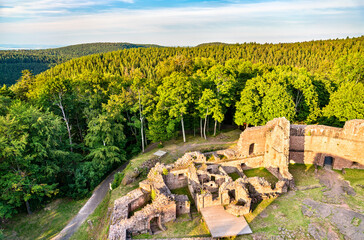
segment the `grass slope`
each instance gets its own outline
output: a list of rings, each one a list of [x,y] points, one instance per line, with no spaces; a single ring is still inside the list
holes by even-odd
[[[3,225],[4,229],[4,235],[5,239],[11,239],[15,240],[20,239],[24,240],[27,239],[31,240],[42,239],[50,239],[53,237],[65,227],[69,220],[70,220],[76,215],[79,210],[85,203],[86,199],[76,201],[68,199],[58,199],[47,205],[44,209],[43,209],[33,213],[32,215],[22,214],[18,214],[7,223]]]

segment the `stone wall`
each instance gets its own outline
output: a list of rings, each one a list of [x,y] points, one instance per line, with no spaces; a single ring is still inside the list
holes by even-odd
[[[176,212],[177,216],[184,214],[189,214],[190,212],[190,205],[191,205],[189,200],[187,196],[185,195],[179,195],[175,194],[174,196],[173,194],[173,198],[176,203]]]
[[[364,169],[364,120],[351,120],[346,122],[344,128],[337,128],[319,125],[291,125],[290,148],[290,152],[289,159],[297,163],[314,164],[323,166],[325,157],[333,157],[333,169],[352,168],[360,168]]]
[[[174,189],[183,188],[181,187],[186,187],[188,182],[187,179],[187,175],[188,169],[179,169],[177,170],[172,170],[164,177],[166,185],[167,185],[169,189],[173,190]]]
[[[259,127],[255,127],[247,128],[241,135],[238,141],[237,146],[237,150],[239,157],[251,157],[255,155],[259,155],[264,154],[265,150],[265,146],[266,138],[267,127],[265,126],[261,126]]]
[[[266,169],[273,168],[278,168],[284,172],[288,170],[289,158],[289,146],[290,128],[290,124],[288,120],[284,118],[279,118],[268,122],[265,127],[267,128],[266,135],[265,147],[264,162],[264,166]]]
[[[288,120],[284,118],[277,118],[270,121],[264,126],[248,128],[241,135],[238,141],[235,151],[235,159],[222,163],[223,166],[240,167],[243,169],[252,168],[264,167],[270,171],[274,175],[281,180],[287,181],[289,186],[294,187],[294,183],[292,175],[288,172],[289,156],[290,134],[290,124]]]

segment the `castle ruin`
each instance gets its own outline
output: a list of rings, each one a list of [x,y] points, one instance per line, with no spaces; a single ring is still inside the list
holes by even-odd
[[[140,182],[139,188],[130,192],[125,196],[115,201],[109,235],[110,240],[128,239],[126,236],[143,233],[154,233],[153,227],[165,231],[164,223],[175,220],[181,214],[190,213],[191,202],[186,195],[171,194],[171,190],[186,187],[187,186],[198,211],[215,206],[223,206],[225,211],[232,215],[239,217],[250,212],[253,202],[258,202],[263,199],[274,197],[295,188],[294,180],[288,169],[289,163],[296,163],[313,164],[321,166],[327,165],[335,169],[350,168],[359,168],[364,169],[364,120],[351,120],[346,122],[344,128],[337,128],[318,125],[291,125],[284,117],[271,120],[264,126],[249,128],[242,132],[235,148],[223,150],[205,154],[198,152],[189,152],[172,164],[166,165],[158,163],[151,169],[146,180]],[[266,179],[259,177],[247,177],[244,173],[245,169],[264,167],[279,180],[273,187]],[[241,176],[234,181],[228,174],[235,173]],[[242,234],[239,230],[236,234]]]

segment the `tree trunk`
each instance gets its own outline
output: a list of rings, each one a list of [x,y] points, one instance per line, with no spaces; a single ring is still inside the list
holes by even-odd
[[[26,205],[27,212],[29,215],[32,214],[29,203],[28,201],[25,201],[25,205]]]
[[[146,148],[148,144],[148,142],[147,137],[145,132],[144,134],[144,143]],[[143,118],[143,126],[144,124],[145,118]],[[147,128],[147,126],[144,127]]]
[[[196,129],[195,122],[195,118],[193,118],[193,130],[194,138],[196,135]]]
[[[62,104],[62,99],[60,93],[59,94],[59,103],[57,104],[61,110],[62,112],[63,118],[66,124],[67,129],[69,138],[70,148],[71,152],[73,152],[72,143],[72,138],[70,129],[71,129],[67,118]]]
[[[141,133],[142,147],[142,152],[144,152],[145,151],[144,146],[144,136],[143,123],[143,119],[144,118],[140,117],[141,125]]]
[[[142,148],[142,152],[146,151],[145,150],[144,147],[144,139],[143,124],[143,119],[141,111],[140,95],[140,93],[138,90],[139,105],[140,120],[141,122],[141,132]]]
[[[216,136],[216,132],[217,124],[217,120],[215,120],[214,131],[214,136]]]
[[[128,124],[132,133],[135,137],[136,140],[136,144],[138,141],[136,131],[136,129],[132,126]],[[131,122],[132,124],[131,119],[127,111],[126,112],[127,118],[130,124]]]
[[[206,134],[206,129],[208,114],[208,107],[207,110],[205,118],[204,131],[204,135],[205,141],[207,139]]]
[[[183,141],[186,142],[185,134],[184,125],[183,116],[181,113],[181,123],[182,127]]]
[[[78,115],[76,115],[77,126],[79,131],[80,139],[82,143],[84,139],[83,138],[82,130],[80,126],[79,121]]]
[[[200,118],[200,130],[201,138],[203,138],[203,120],[204,119]]]

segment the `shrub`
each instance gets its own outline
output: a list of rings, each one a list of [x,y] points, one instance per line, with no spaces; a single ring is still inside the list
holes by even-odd
[[[116,173],[114,176],[114,179],[111,185],[111,188],[114,189],[118,187],[121,183],[124,176],[124,172],[118,172],[120,173]]]
[[[3,234],[3,230],[1,228],[0,231],[0,240],[4,240],[5,238]]]
[[[154,200],[155,200],[156,196],[156,193],[154,189],[152,189],[151,194],[151,199]]]

